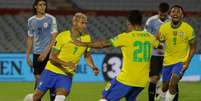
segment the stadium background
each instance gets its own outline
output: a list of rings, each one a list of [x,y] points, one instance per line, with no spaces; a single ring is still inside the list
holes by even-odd
[[[32,72],[26,63],[25,57],[26,45],[27,25],[27,21],[30,16],[32,16],[32,4],[33,0],[0,0],[0,101],[22,101],[23,97],[27,94],[33,92],[33,77]],[[85,12],[89,16],[89,20],[88,29],[90,33],[94,40],[108,39],[116,35],[121,32],[126,30],[126,16],[129,10],[135,9],[139,9],[143,11],[145,15],[144,22],[146,21],[146,18],[152,15],[157,14],[157,10],[158,4],[163,0],[48,0],[48,13],[56,16],[58,25],[59,32],[64,30],[70,28],[71,20],[72,16],[75,12],[80,11]],[[87,66],[83,58],[81,60],[78,69],[74,78],[74,82],[71,95],[68,98],[68,100],[73,101],[97,101],[101,94],[101,91],[104,87],[104,82],[116,76],[120,70],[121,64],[121,57],[120,50],[113,48],[107,48],[100,50],[92,50],[93,54],[93,59],[95,60],[95,64],[99,67],[101,71],[98,77],[93,76],[91,70],[87,68]],[[201,82],[200,84],[201,76],[201,44],[200,40],[201,36],[201,0],[165,0],[171,5],[175,4],[179,4],[183,6],[185,11],[185,20],[191,24],[194,28],[197,36],[197,47],[196,54],[193,59],[191,63],[190,67],[186,73],[180,86],[181,90],[180,101],[201,101],[200,94],[201,96]],[[140,96],[138,101],[147,101],[147,93],[145,89]],[[46,95],[43,101],[48,101]]]

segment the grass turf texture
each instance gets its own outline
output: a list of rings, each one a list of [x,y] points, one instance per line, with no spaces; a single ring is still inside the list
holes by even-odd
[[[101,83],[73,83],[71,94],[67,97],[66,101],[98,101],[98,100],[101,96],[101,92],[102,90],[105,86],[105,84],[100,82]],[[31,93],[32,93],[33,89],[33,82],[0,82],[0,89],[1,87],[0,94],[0,101],[22,101],[22,100],[26,94]],[[180,96],[179,101],[201,101],[201,82],[181,82],[179,86],[180,90]],[[148,101],[147,92],[147,88],[145,88],[140,94],[138,98],[138,101]],[[42,101],[49,101],[49,92],[47,92]],[[125,101],[124,99],[120,101]]]

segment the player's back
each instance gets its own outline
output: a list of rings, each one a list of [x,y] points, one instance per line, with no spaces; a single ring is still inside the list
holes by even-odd
[[[123,62],[122,69],[120,73],[117,78],[117,80],[127,85],[134,86],[145,87],[148,80],[149,68],[151,54],[153,45],[157,43],[157,41],[155,41],[155,37],[149,33],[144,31],[131,31],[133,32],[125,33],[124,33],[115,38],[112,45],[115,45],[115,40],[120,40],[121,44],[120,46],[122,51],[123,57]]]

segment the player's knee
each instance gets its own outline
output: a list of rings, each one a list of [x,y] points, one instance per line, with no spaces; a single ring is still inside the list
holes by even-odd
[[[180,78],[177,74],[173,73],[171,79],[172,79],[176,82],[177,82],[181,79]]]
[[[169,82],[163,82],[162,89],[163,92],[166,92],[167,91],[169,86]]]
[[[150,82],[155,84],[160,80],[160,76],[154,76],[150,77]]]
[[[170,83],[169,86],[169,91],[171,94],[175,94],[176,92],[176,84],[174,83]]]
[[[56,95],[61,95],[68,96],[70,92],[69,90],[65,90],[64,88],[57,88],[56,91]]]
[[[38,94],[34,94],[33,97],[33,101],[39,101],[40,100],[40,96]]]
[[[33,94],[33,101],[39,101],[43,95],[43,93],[39,91],[35,90],[37,91]]]

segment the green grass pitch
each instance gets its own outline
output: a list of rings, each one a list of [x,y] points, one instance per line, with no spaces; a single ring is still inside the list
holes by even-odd
[[[71,94],[67,97],[66,101],[98,101],[101,95],[101,92],[105,85],[105,84],[100,82],[98,83],[73,83]],[[23,97],[27,94],[32,92],[33,90],[33,82],[0,82],[0,101],[22,101]],[[179,101],[201,101],[201,82],[181,82],[179,86],[180,90]],[[147,88],[140,93],[140,94],[138,98],[138,101],[148,101],[147,92]],[[49,94],[46,94],[43,99],[42,101],[49,101]],[[120,101],[125,101],[124,99]]]

